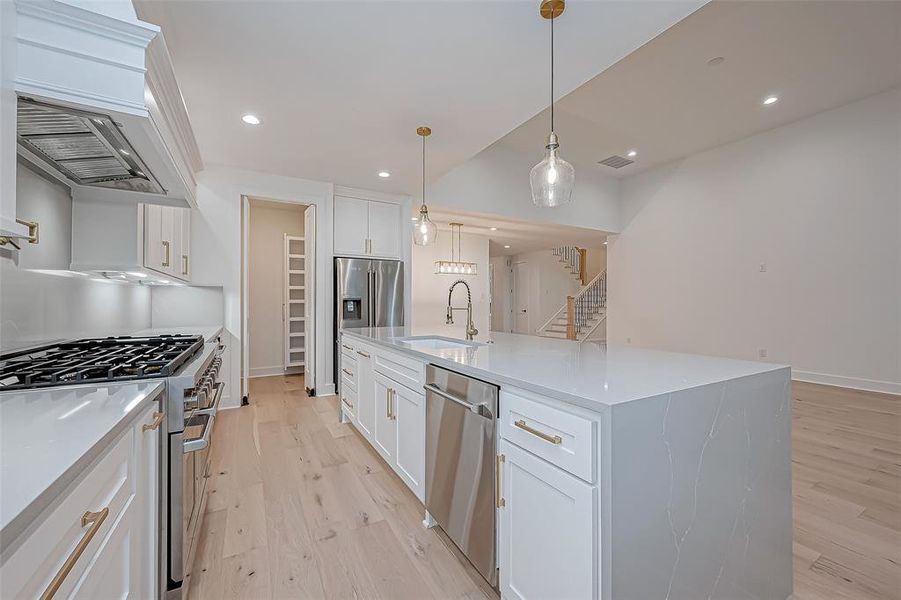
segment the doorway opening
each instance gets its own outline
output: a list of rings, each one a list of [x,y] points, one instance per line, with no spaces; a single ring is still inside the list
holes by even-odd
[[[313,391],[314,356],[315,270],[315,205],[245,197],[242,214],[244,267],[242,271],[243,356],[242,363],[242,386],[245,402],[249,400],[251,380],[284,375],[291,387]],[[254,385],[254,389],[264,389],[259,385]]]

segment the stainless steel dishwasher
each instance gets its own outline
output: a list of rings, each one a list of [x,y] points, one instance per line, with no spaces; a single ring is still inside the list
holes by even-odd
[[[496,542],[496,451],[495,430],[498,411],[498,387],[430,364],[426,372],[426,442],[425,497],[426,509],[480,573],[493,587],[497,587]]]

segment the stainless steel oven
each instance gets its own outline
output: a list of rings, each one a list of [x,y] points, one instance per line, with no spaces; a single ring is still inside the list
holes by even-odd
[[[209,475],[212,434],[218,408],[225,385],[219,378],[224,347],[217,342],[206,345],[199,359],[176,378],[169,379],[169,426],[167,495],[163,509],[168,515],[166,519],[167,525],[165,563],[167,599],[182,598],[187,591],[181,587],[192,563],[203,516],[207,494],[206,484]]]

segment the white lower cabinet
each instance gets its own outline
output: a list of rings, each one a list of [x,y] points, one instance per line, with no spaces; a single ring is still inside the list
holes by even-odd
[[[347,407],[343,411],[352,423],[421,501],[424,501],[425,457],[425,395],[419,390],[424,374],[424,364],[415,360],[361,344],[355,339],[350,338],[342,343],[341,368],[353,372],[355,400],[354,411]],[[344,388],[348,388],[346,377],[342,375],[341,381]],[[410,385],[417,385],[417,389],[411,389]]]
[[[502,459],[499,463],[503,504],[499,511],[499,570],[501,596],[506,599],[588,599],[598,597],[597,576],[598,557],[595,545],[597,522],[597,489],[503,439],[499,443],[498,452]]]
[[[420,500],[424,501],[425,426],[425,394],[414,392],[404,386],[396,385],[393,387],[392,408],[397,433],[396,452],[396,471]]]
[[[38,518],[27,535],[0,567],[0,598],[33,598],[45,596],[60,598],[157,598],[159,526],[158,522],[159,454],[160,429],[155,417],[158,409],[155,402],[114,442],[94,465],[66,490],[56,506]],[[157,427],[145,430],[144,425]]]
[[[393,465],[396,459],[397,443],[397,426],[392,408],[393,402],[393,388],[396,384],[377,371],[374,375],[374,403],[375,413],[373,441],[376,449],[389,464]]]

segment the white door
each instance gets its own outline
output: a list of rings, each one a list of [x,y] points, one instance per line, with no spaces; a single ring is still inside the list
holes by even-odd
[[[396,471],[420,500],[424,502],[425,417],[425,398],[424,394],[414,392],[403,386],[397,385],[393,396],[395,418],[397,433],[396,463],[397,467]]]
[[[370,201],[369,206],[369,224],[370,254],[374,256],[392,258],[401,258],[400,230],[401,208],[398,204]]]
[[[305,301],[305,318],[304,356],[305,360],[304,373],[304,385],[309,390],[316,390],[316,351],[315,347],[316,335],[315,321],[316,291],[316,205],[309,205],[304,212],[304,226],[305,266],[306,272],[304,277],[305,287],[304,293]]]
[[[533,332],[530,326],[530,294],[531,284],[530,280],[531,270],[527,262],[518,262],[514,264],[513,306],[514,318],[513,326],[515,333],[530,334]]]
[[[371,353],[366,349],[358,349],[357,354],[357,420],[358,428],[367,440],[372,440],[375,421],[375,384]]]
[[[339,196],[334,197],[334,253],[339,256],[348,255],[366,255],[368,250],[369,226],[369,202],[361,199]]]
[[[392,390],[397,384],[377,372],[374,375],[374,405],[375,411],[373,440],[376,449],[388,463],[393,465],[395,461],[397,438],[397,427],[392,408],[393,403]]]
[[[598,598],[596,550],[593,543],[596,525],[596,488],[504,440],[500,440],[498,452],[504,459],[498,464],[504,506],[499,509],[499,568],[501,597],[508,599],[536,600],[550,598]]]
[[[159,271],[163,270],[162,223],[162,205],[143,204],[144,216],[144,258],[143,263],[146,268],[153,269]]]

